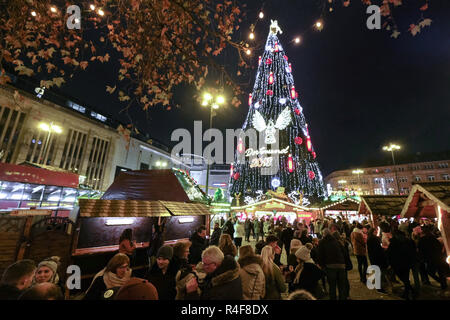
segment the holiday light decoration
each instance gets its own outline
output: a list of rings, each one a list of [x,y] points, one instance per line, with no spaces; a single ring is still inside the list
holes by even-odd
[[[251,106],[252,102],[252,95],[250,92],[248,102],[249,106]]]
[[[230,176],[233,176],[234,170],[234,164],[232,163],[230,167]]]
[[[238,152],[242,154],[244,150],[243,142],[241,138],[239,138],[238,148]]]
[[[292,173],[294,169],[292,156],[293,155],[289,154],[288,159],[288,170],[291,174]]]
[[[313,150],[312,149],[312,145],[310,137],[308,135],[306,143],[307,149],[309,151]]]
[[[312,152],[313,159],[317,158],[316,157],[316,152]]]
[[[297,98],[297,94],[295,90],[295,88],[293,85],[291,88],[291,97],[292,99],[296,99]]]
[[[277,23],[273,22],[266,43],[262,48],[263,52],[258,60],[258,66],[250,106],[247,117],[242,128],[244,131],[253,128],[264,135],[263,141],[257,140],[261,145],[247,149],[243,148],[244,158],[238,149],[236,152],[233,171],[230,181],[230,194],[241,194],[243,200],[247,196],[255,200],[256,190],[266,192],[282,186],[287,194],[295,191],[302,195],[302,199],[307,199],[312,202],[321,201],[326,193],[319,166],[316,161],[304,115],[299,101],[292,73],[292,67],[280,41],[277,36],[281,31]]]

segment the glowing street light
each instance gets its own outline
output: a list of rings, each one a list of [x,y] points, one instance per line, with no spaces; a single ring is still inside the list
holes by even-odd
[[[251,50],[249,49],[247,49],[246,52],[247,55],[251,55]]]
[[[202,106],[210,106],[210,130],[212,127],[213,109],[216,110],[220,108],[220,105],[223,105],[225,102],[225,98],[223,95],[219,95],[215,97],[208,92],[204,92],[203,97]],[[209,179],[210,164],[207,160],[207,168],[206,185],[205,192],[208,197]]]
[[[320,31],[321,30],[323,29],[323,22],[320,20],[316,22],[315,25],[316,29]]]
[[[262,19],[264,18],[264,13],[261,11],[259,14],[259,18]]]
[[[383,146],[383,150],[386,151],[391,152],[394,169],[395,180],[396,180],[398,194],[400,194],[399,183],[398,184],[397,171],[395,167],[397,165],[395,164],[394,151],[400,150],[401,148],[400,146],[392,143],[391,142],[389,146]]]
[[[296,37],[294,40],[295,43],[298,44],[301,42],[301,38],[300,37]]]

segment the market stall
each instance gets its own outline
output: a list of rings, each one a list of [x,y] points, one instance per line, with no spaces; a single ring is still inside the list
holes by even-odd
[[[358,214],[358,210],[360,202],[352,198],[344,198],[344,199],[337,201],[331,203],[321,208],[322,214],[324,217],[328,217],[334,219],[338,217],[345,218],[351,222],[355,221],[360,221],[364,218]]]
[[[432,182],[413,185],[412,189],[401,211],[401,218],[415,218],[417,217],[433,219],[437,219],[438,227],[441,233],[447,254],[447,261],[450,265],[450,186],[450,182]]]
[[[365,217],[374,227],[377,222],[379,217],[384,216],[395,216],[399,217],[405,203],[407,196],[399,195],[376,195],[370,196],[366,195],[361,197],[361,202],[358,209],[358,214]]]
[[[114,254],[118,252],[119,237],[125,229],[129,228],[133,230],[133,237],[137,244],[136,257],[133,269],[143,269],[148,265],[147,251],[156,230],[163,228],[162,239],[167,243],[172,243],[182,239],[186,239],[201,225],[208,225],[210,212],[204,194],[185,172],[175,169],[167,170],[148,170],[123,172],[115,181],[105,193],[102,199],[79,199],[79,208],[71,213],[71,220],[76,221],[77,229],[73,244],[72,255],[75,264],[84,266],[83,273],[85,278],[90,278],[103,267]]]

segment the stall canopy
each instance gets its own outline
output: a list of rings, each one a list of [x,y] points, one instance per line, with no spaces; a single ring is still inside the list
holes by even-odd
[[[408,196],[396,195],[379,195],[369,196],[361,196],[361,202],[359,206],[358,213],[359,214],[371,216],[389,216],[400,215],[406,200]]]
[[[83,199],[79,199],[80,217],[159,217],[182,216],[209,215],[210,211],[205,205],[197,203],[184,203],[169,201],[156,201],[134,200],[105,200]]]
[[[165,170],[146,170],[122,172],[101,198],[103,200],[137,200],[154,201],[159,200],[164,201],[187,202],[201,202],[206,203],[207,199],[203,191],[199,188],[188,174],[183,171],[175,169],[169,169]]]
[[[337,202],[332,203],[320,208],[325,211],[331,210],[329,211],[358,211],[359,206],[360,202],[354,199],[350,198],[346,198]]]
[[[443,210],[450,213],[450,182],[431,182],[429,183],[423,183],[414,185],[408,197],[401,213],[401,216],[406,218],[415,217],[419,217],[436,218],[436,207],[439,206]]]

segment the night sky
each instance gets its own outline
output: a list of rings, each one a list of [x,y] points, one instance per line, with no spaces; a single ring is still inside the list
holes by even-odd
[[[324,29],[320,32],[314,31],[311,27],[322,12],[316,1],[280,0],[265,2],[265,18],[257,22],[255,43],[263,47],[269,31],[270,19],[277,20],[284,34],[278,36],[292,65],[295,84],[324,177],[335,170],[352,168],[362,166],[370,160],[377,159],[390,165],[390,155],[381,150],[382,146],[392,141],[402,145],[402,153],[409,154],[450,150],[450,2],[446,0],[432,1],[424,16],[434,21],[414,37],[407,31],[409,24],[420,22],[419,1],[414,1],[415,7],[400,6],[396,21],[402,33],[397,39],[391,38],[388,30],[367,30],[366,24],[367,15],[361,1],[353,1],[348,8],[336,7],[333,13],[323,12]],[[180,88],[175,94],[175,102],[180,104],[181,108],[168,111],[161,107],[156,107],[147,113],[135,107],[129,110],[129,115],[137,127],[168,146],[175,145],[170,140],[171,132],[178,128],[193,129],[193,120],[203,120],[205,130],[209,120],[209,112],[192,99],[197,92],[192,88]],[[77,75],[62,88],[64,92],[81,100],[103,112],[129,122],[129,117],[119,111],[126,106],[105,92],[106,85],[114,86],[116,64],[95,64],[89,66],[86,72]],[[213,126],[222,130],[241,128],[248,110],[247,98],[253,87],[257,69],[248,70],[251,84],[243,89],[246,93],[239,108],[229,106],[221,110],[214,120]],[[250,23],[255,23],[262,1],[250,1],[246,10],[248,18],[241,24],[241,38],[246,41]],[[231,70],[235,70],[236,60],[230,55],[220,58]],[[291,42],[296,35],[302,35],[302,44],[297,46]],[[262,54],[261,50],[253,54],[253,66],[257,65],[258,56]]]

